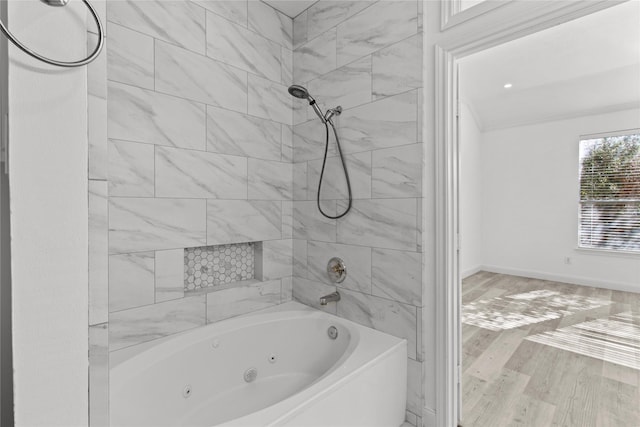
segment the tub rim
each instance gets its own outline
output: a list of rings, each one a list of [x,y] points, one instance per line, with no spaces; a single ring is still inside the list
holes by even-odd
[[[251,326],[303,318],[324,319],[340,325],[350,332],[350,340],[340,357],[321,375],[302,389],[271,405],[223,422],[216,425],[223,426],[235,425],[230,423],[249,421],[254,417],[266,417],[264,426],[271,426],[283,422],[311,403],[314,397],[323,396],[355,377],[369,367],[385,359],[402,347],[406,354],[407,340],[368,327],[323,311],[292,301],[231,318],[162,338],[162,342],[152,344],[112,367],[109,372],[110,382],[110,392],[116,391],[111,380],[112,375],[125,375],[127,371],[135,372],[149,367],[149,357],[156,357],[150,360],[159,361],[168,358],[183,350],[185,346],[191,345]],[[385,342],[382,349],[374,348],[363,349],[360,344],[370,345],[367,341],[362,339],[364,334],[366,339],[372,336],[385,337]],[[375,350],[375,354],[368,353]],[[281,409],[276,411],[275,406]]]

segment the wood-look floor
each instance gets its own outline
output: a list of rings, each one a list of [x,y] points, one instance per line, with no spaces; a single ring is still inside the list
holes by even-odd
[[[463,353],[462,404],[462,427],[532,426],[601,427],[640,427],[640,370],[525,339],[526,337],[626,312],[640,314],[640,294],[630,293],[485,272],[479,272],[464,280],[462,287],[462,305],[485,304],[493,298],[508,300],[506,296],[541,290],[546,290],[585,297],[590,300],[606,300],[608,304],[589,309],[576,311],[556,318],[502,330],[493,330],[463,323],[462,328]],[[632,357],[640,361],[640,353],[632,351]],[[632,324],[634,332],[639,322],[637,316]]]

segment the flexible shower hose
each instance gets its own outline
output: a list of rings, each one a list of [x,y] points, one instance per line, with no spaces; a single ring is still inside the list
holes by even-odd
[[[347,169],[336,128],[331,120],[324,121],[326,133],[324,157],[319,180],[317,195],[317,205],[321,214],[327,218],[332,219],[338,219],[344,217],[350,210],[352,206],[352,194],[349,175]],[[348,205],[345,211],[339,215],[333,216],[329,215],[323,211],[320,202],[320,197],[322,182],[328,154],[329,136],[329,129],[328,124],[331,125],[335,137],[339,155],[345,175],[348,193]]]

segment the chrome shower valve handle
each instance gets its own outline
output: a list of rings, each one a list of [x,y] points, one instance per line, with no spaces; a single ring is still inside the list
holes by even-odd
[[[347,271],[346,270],[346,266],[343,260],[337,257],[332,257],[329,261],[327,265],[327,273],[330,280],[334,283],[342,283],[346,278]]]

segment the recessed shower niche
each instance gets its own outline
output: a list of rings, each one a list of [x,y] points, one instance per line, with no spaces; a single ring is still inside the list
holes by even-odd
[[[263,242],[245,242],[240,243],[184,248],[184,293],[209,292],[238,285],[243,285],[268,280],[263,274]]]

